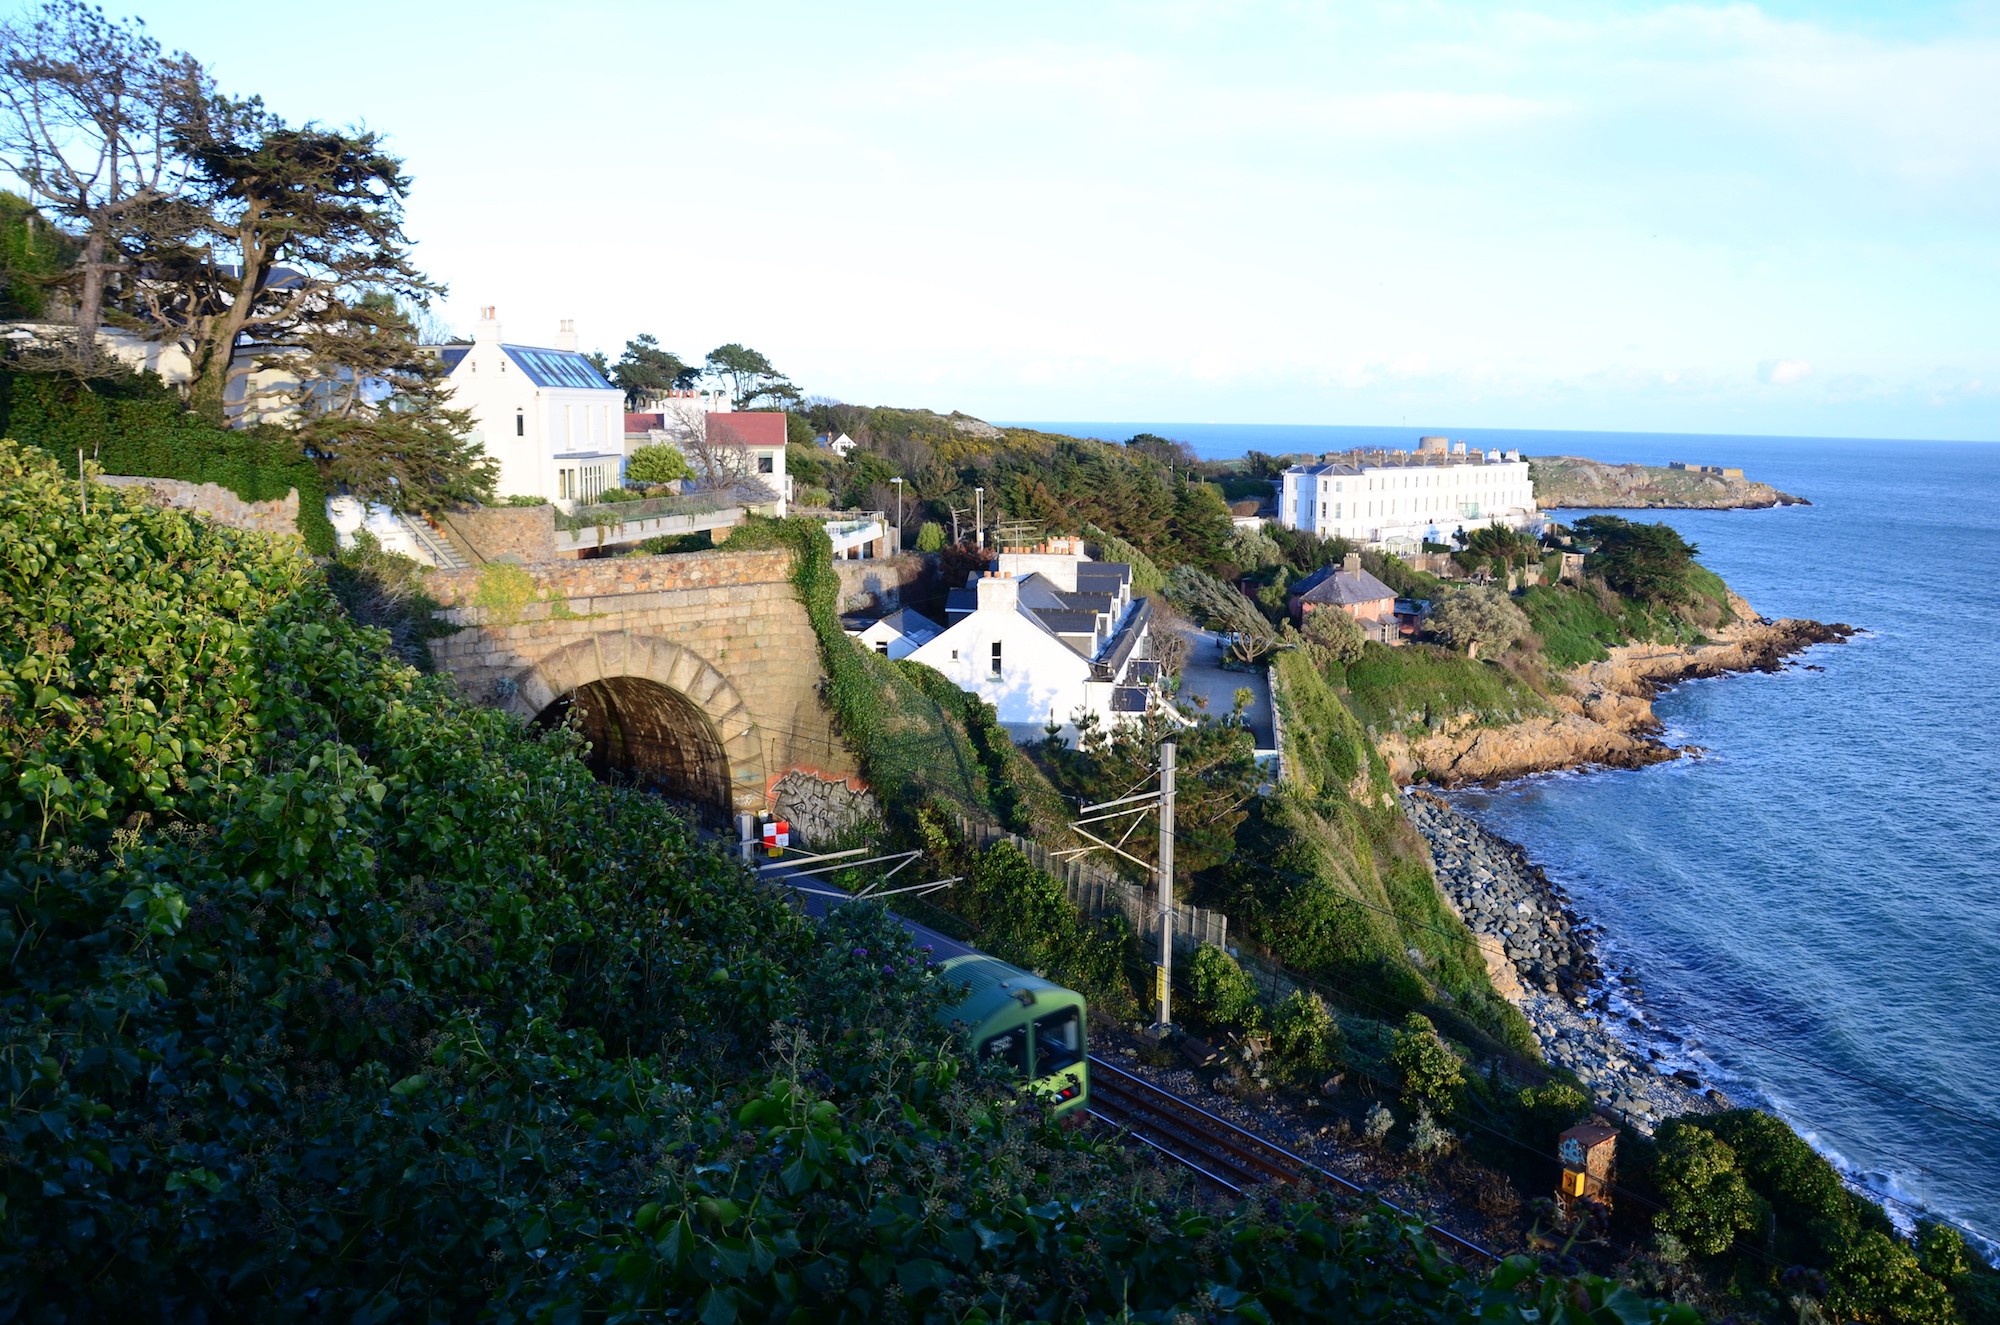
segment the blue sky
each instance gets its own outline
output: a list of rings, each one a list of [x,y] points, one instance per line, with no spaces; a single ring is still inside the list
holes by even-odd
[[[806,390],[850,400],[959,409],[989,417],[1624,429],[1998,439],[2000,426],[2000,5],[1276,3],[1012,4],[344,4],[338,9],[190,2],[137,6],[157,34],[292,118],[364,123],[389,133],[417,179],[409,225],[425,267],[452,287],[446,317],[467,330],[480,304],[498,304],[510,340],[547,343],[563,316],[608,353],[641,330],[688,355],[734,339],[764,350]]]

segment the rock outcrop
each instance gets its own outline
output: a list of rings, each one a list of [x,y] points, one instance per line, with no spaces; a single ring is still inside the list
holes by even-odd
[[[1684,680],[1736,672],[1778,670],[1785,658],[1815,644],[1844,641],[1854,633],[1852,627],[1794,619],[1764,622],[1742,598],[1730,596],[1739,622],[1721,631],[1713,642],[1699,646],[1638,644],[1613,648],[1608,659],[1573,669],[1562,677],[1569,692],[1549,699],[1558,712],[1504,726],[1443,730],[1425,735],[1391,734],[1377,742],[1397,782],[1406,784],[1420,777],[1444,786],[1500,781],[1536,773],[1589,766],[1634,768],[1678,758],[1683,753],[1658,738],[1662,730],[1651,703],[1664,688]]]
[[[1757,509],[1791,505],[1811,505],[1806,499],[1778,491],[1768,484],[1693,470],[1631,464],[1610,464],[1576,456],[1529,457],[1537,504],[1542,509]]]

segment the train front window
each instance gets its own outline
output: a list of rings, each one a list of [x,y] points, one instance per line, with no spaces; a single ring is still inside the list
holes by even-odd
[[[1018,1027],[990,1037],[979,1046],[978,1058],[982,1063],[995,1060],[1005,1063],[1015,1074],[1025,1076],[1027,1067],[1027,1027]]]
[[[1084,1058],[1083,1029],[1077,1008],[1070,1008],[1038,1019],[1034,1022],[1036,1046],[1036,1072],[1038,1076],[1047,1076],[1081,1063]]]

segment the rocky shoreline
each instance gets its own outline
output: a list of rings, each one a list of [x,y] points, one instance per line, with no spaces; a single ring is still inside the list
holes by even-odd
[[[1783,492],[1766,483],[1694,469],[1611,463],[1569,456],[1528,456],[1535,485],[1538,506],[1543,509],[1768,509],[1773,507],[1811,504],[1807,499]]]
[[[1598,928],[1573,910],[1566,895],[1516,845],[1493,834],[1437,796],[1413,789],[1404,794],[1405,814],[1429,846],[1439,888],[1478,939],[1496,990],[1520,1008],[1535,1032],[1544,1060],[1573,1073],[1598,1100],[1648,1134],[1667,1117],[1729,1108],[1728,1098],[1703,1083],[1691,1064],[1682,1064],[1645,1039],[1664,1035],[1643,1013],[1644,993],[1627,972],[1607,972],[1597,953]]]
[[[1501,782],[1537,773],[1589,767],[1637,768],[1678,758],[1687,751],[1671,747],[1660,738],[1664,728],[1652,711],[1652,701],[1677,682],[1733,673],[1780,670],[1786,659],[1818,644],[1843,642],[1857,633],[1853,627],[1801,619],[1768,620],[1757,616],[1748,603],[1733,595],[1730,600],[1739,620],[1699,647],[1641,644],[1613,647],[1605,660],[1580,666],[1562,675],[1563,689],[1548,700],[1555,712],[1499,727],[1447,727],[1424,735],[1389,734],[1377,742],[1398,784],[1426,781],[1444,787]]]

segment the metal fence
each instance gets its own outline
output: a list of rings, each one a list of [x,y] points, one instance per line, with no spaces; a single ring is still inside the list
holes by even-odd
[[[629,501],[576,506],[570,514],[556,513],[555,522],[558,529],[572,531],[600,527],[611,527],[660,517],[708,514],[740,502],[733,488]]]
[[[1131,883],[1082,856],[1055,854],[1043,845],[989,824],[979,824],[960,816],[959,827],[967,840],[982,849],[1004,840],[1019,849],[1032,864],[1062,882],[1072,903],[1091,917],[1124,916],[1142,939],[1158,944],[1158,900],[1156,891]],[[1190,953],[1202,942],[1227,947],[1228,919],[1224,913],[1176,902],[1174,909],[1174,932],[1176,953]]]

